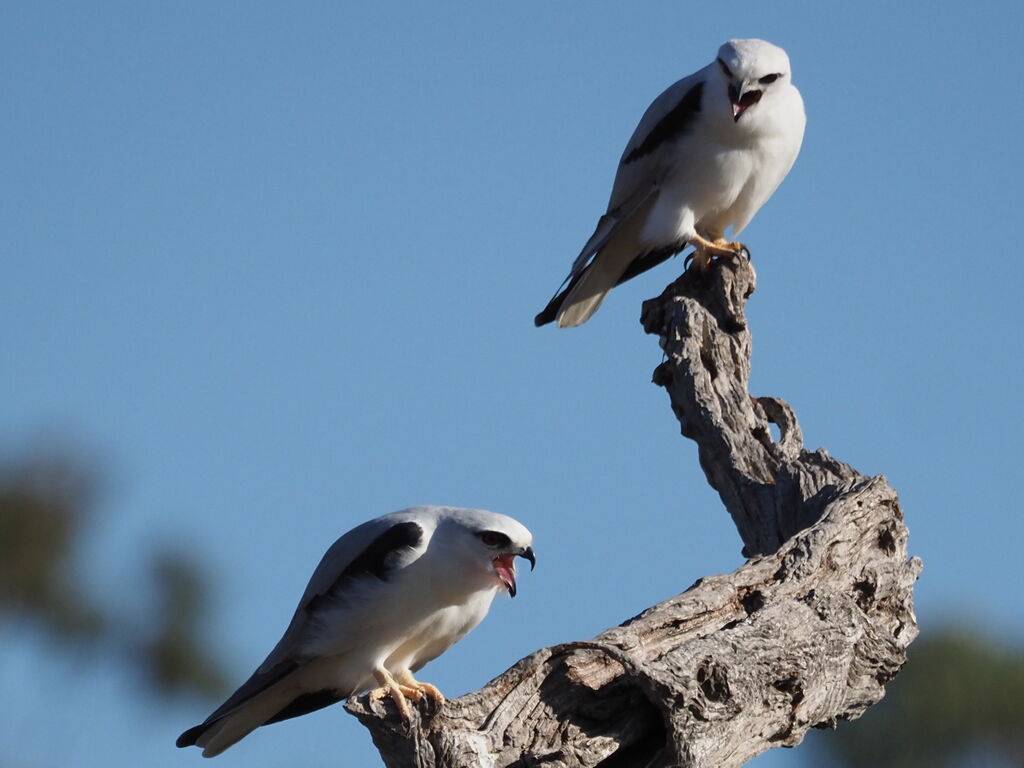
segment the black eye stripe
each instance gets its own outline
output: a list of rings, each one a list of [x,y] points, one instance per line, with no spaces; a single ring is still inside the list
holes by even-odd
[[[495,531],[484,531],[477,534],[480,539],[486,546],[498,548],[508,547],[511,543],[510,538],[505,534]]]
[[[779,73],[775,73],[764,76],[759,79],[759,83],[764,84],[768,84],[772,83],[778,79],[782,75]]]
[[[716,58],[717,62],[724,73],[727,77],[732,78],[733,76],[729,68],[721,58]]]

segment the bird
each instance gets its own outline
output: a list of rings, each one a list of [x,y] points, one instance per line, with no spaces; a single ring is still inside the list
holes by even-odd
[[[537,327],[555,321],[558,327],[576,327],[591,318],[614,287],[675,255],[689,245],[694,246],[693,264],[704,270],[713,259],[750,255],[744,244],[724,239],[728,227],[734,240],[775,190],[795,163],[803,138],[806,119],[802,96],[793,84],[789,57],[782,48],[760,39],[732,39],[721,45],[713,62],[670,86],[647,108],[620,158],[607,210],[579,254],[559,292],[535,319]]]
[[[496,594],[503,589],[513,598],[517,591],[515,557],[537,564],[530,531],[513,518],[485,510],[424,505],[394,512],[363,523],[339,538],[325,553],[309,582],[284,635],[253,675],[202,723],[183,732],[176,741],[177,747],[199,746],[205,758],[218,755],[258,727],[309,713],[372,688],[370,700],[391,699],[405,723],[412,716],[407,700],[423,701],[438,712],[446,699],[432,684],[417,681],[412,674],[452,646],[483,620]]]

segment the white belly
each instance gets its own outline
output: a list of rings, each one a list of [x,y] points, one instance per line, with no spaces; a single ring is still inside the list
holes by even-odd
[[[361,609],[343,609],[324,627],[321,635],[307,647],[310,655],[326,657],[329,677],[337,690],[352,693],[376,686],[373,670],[381,666],[393,674],[417,669],[445,651],[477,625],[484,618],[498,589],[496,585],[442,605],[430,599],[433,593],[428,590],[406,589],[387,590],[388,601],[375,584],[357,603]]]
[[[675,171],[665,179],[641,235],[645,242],[653,246],[688,239],[696,233],[711,239],[725,236],[726,230],[731,227],[733,238],[744,228],[776,188],[788,170],[788,163],[778,163],[779,148],[776,141],[763,140],[748,148],[740,149],[715,145],[707,145],[696,147],[680,159]]]
[[[443,608],[425,617],[406,633],[406,639],[391,652],[383,664],[391,672],[404,669],[413,670],[418,669],[444,652],[479,624],[489,609],[496,590],[478,592],[465,604]]]

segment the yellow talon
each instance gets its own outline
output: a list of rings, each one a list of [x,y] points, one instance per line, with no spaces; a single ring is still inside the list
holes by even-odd
[[[405,697],[414,701],[418,702],[423,698],[423,694],[420,689],[402,684],[398,684],[398,688]]]
[[[700,235],[696,235],[689,239],[691,244],[697,248],[691,257],[696,268],[700,271],[707,270],[714,257],[735,259],[746,255],[749,259],[749,252],[745,245],[739,242],[731,242],[719,237],[712,241],[705,238]]]
[[[380,686],[369,691],[368,695],[371,701],[377,701],[389,696],[395,704],[403,720],[408,721],[412,718],[407,700],[418,702],[425,698],[431,701],[435,710],[439,710],[446,700],[443,694],[434,685],[418,682],[409,671],[401,671],[394,677],[386,670],[382,668],[374,671],[374,676]]]
[[[389,695],[395,704],[403,720],[407,721],[411,720],[411,713],[406,698],[408,688],[403,692],[404,686],[399,685],[389,673],[383,669],[374,670],[374,676],[381,686],[369,692],[370,701],[377,701]],[[413,699],[418,701],[417,697],[409,696]]]
[[[446,699],[439,689],[433,685],[415,680],[411,673],[406,670],[397,675],[403,686],[412,688],[416,690],[420,697],[425,696],[432,701],[435,707],[439,710],[445,703]]]

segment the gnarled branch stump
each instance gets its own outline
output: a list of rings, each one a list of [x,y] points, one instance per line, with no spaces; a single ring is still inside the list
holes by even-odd
[[[701,579],[688,590],[589,640],[545,648],[526,658],[481,689],[448,703],[440,715],[415,715],[410,728],[361,696],[345,706],[367,726],[388,766],[592,768],[692,767],[723,768],[739,765],[774,746],[798,744],[810,727],[824,727],[858,716],[884,695],[884,685],[899,671],[917,631],[911,592],[922,563],[907,556],[907,533],[897,496],[883,477],[867,477],[823,451],[805,451],[795,413],[784,401],[748,394],[751,342],[743,308],[756,283],[749,261],[718,262],[704,275],[691,269],[643,308],[642,322],[647,332],[659,335],[666,359],[655,371],[654,382],[666,388],[683,434],[697,442],[701,466],[734,520],[750,561],[733,573]]]

